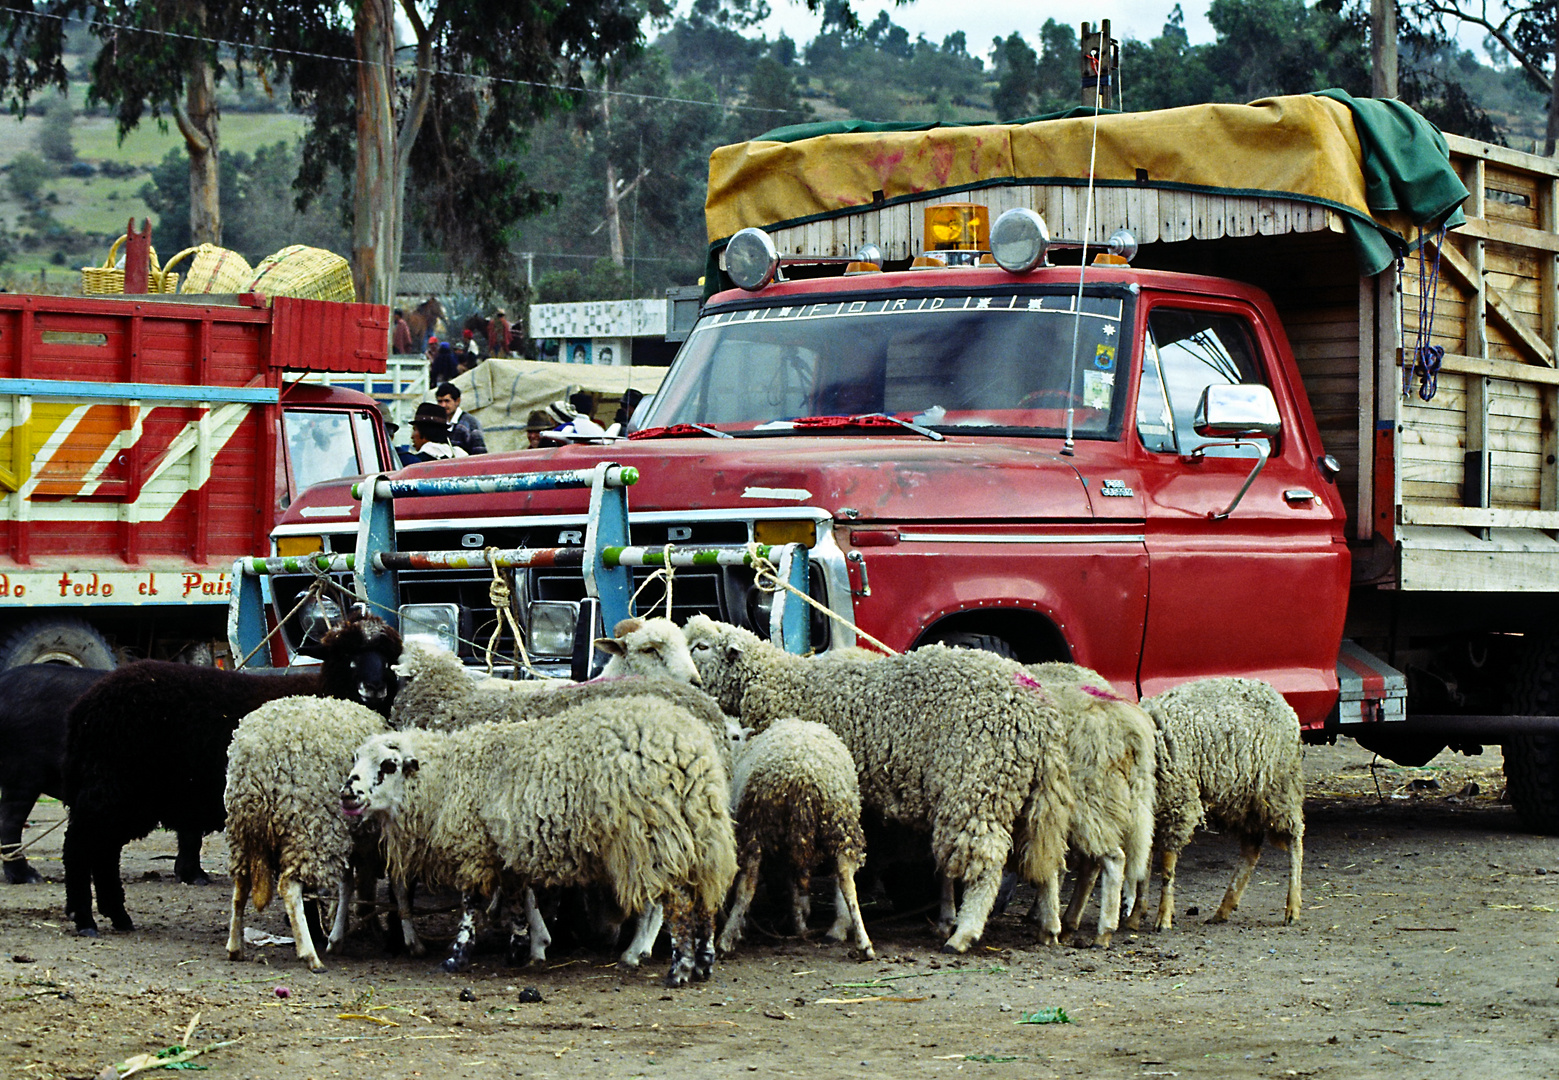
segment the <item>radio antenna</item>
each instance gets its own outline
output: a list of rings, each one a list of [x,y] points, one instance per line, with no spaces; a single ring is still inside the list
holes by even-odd
[[[1073,456],[1075,448],[1075,404],[1077,392],[1078,356],[1084,287],[1088,262],[1087,249],[1093,226],[1094,192],[1098,128],[1101,105],[1108,98],[1111,74],[1114,68],[1109,20],[1103,20],[1096,38],[1090,43],[1091,27],[1086,22],[1082,27],[1084,104],[1091,95],[1094,112],[1077,294],[1074,303],[1074,334],[1072,343],[1063,455]]]

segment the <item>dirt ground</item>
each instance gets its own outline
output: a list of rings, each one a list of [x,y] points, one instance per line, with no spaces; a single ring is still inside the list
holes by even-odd
[[[1111,950],[1038,949],[1021,917],[1028,895],[990,923],[984,941],[965,958],[939,955],[925,918],[866,913],[879,960],[856,962],[837,944],[752,934],[739,955],[718,964],[712,982],[673,992],[660,987],[665,964],[623,973],[598,954],[562,954],[535,968],[505,969],[500,954],[481,954],[469,974],[445,976],[430,959],[385,958],[369,936],[354,936],[324,974],[310,975],[288,946],[251,947],[243,964],[225,959],[228,883],[221,837],[207,838],[204,863],[215,883],[198,889],[172,882],[173,836],[159,833],[126,851],[123,869],[136,932],[82,940],[63,918],[59,830],[37,841],[33,857],[49,884],[0,887],[0,1076],[97,1078],[105,1067],[179,1044],[198,1015],[189,1046],[210,1049],[190,1062],[221,1078],[436,1077],[728,1077],[733,1075],[1075,1077],[1502,1077],[1559,1075],[1559,926],[1559,856],[1553,840],[1524,834],[1504,803],[1498,753],[1472,758],[1443,755],[1425,769],[1371,768],[1371,755],[1351,743],[1310,749],[1304,916],[1293,928],[1281,926],[1287,858],[1269,850],[1232,922],[1207,925],[1238,852],[1233,838],[1202,834],[1184,854],[1174,931],[1119,936]],[[286,921],[274,904],[250,925],[285,935]],[[57,803],[39,806],[29,838],[62,816]],[[1027,1022],[1063,1009],[1068,1023]]]

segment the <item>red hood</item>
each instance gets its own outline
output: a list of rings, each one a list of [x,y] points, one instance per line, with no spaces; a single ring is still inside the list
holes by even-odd
[[[1000,518],[1086,520],[1094,516],[1086,489],[1072,465],[1048,449],[1047,440],[952,436],[940,444],[913,436],[819,437],[791,435],[760,439],[695,439],[653,440],[605,446],[578,445],[420,464],[401,471],[398,476],[451,476],[587,468],[602,460],[637,466],[641,479],[628,493],[631,511],[743,510],[770,507],[817,507],[837,516],[847,508],[858,511],[860,521],[890,522]],[[577,491],[400,500],[397,518],[581,513],[586,507],[585,495]],[[306,508],[338,507],[351,502],[347,483],[315,485],[287,510],[283,522],[321,524],[336,515],[302,512]]]

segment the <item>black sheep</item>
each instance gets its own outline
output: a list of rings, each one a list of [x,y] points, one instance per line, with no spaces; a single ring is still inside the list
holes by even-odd
[[[400,637],[377,617],[349,621],[323,639],[324,663],[312,674],[265,676],[144,660],[113,671],[82,696],[69,713],[64,797],[70,809],[63,850],[66,882],[66,911],[82,935],[98,934],[91,912],[92,888],[96,886],[98,910],[120,931],[133,930],[118,871],[122,847],[160,825],[179,833],[175,873],[181,882],[207,883],[198,863],[202,836],[224,828],[224,791],[229,741],[242,718],[269,700],[297,694],[353,699],[387,716],[398,683],[391,666],[400,655]]]
[[[94,683],[108,674],[108,670],[45,664],[21,666],[0,672],[0,856],[4,856],[4,879],[11,884],[32,884],[44,880],[20,852],[23,829],[39,795],[62,798],[68,709]]]

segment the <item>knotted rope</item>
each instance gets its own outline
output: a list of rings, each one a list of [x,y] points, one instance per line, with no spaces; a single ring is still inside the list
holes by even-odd
[[[757,542],[749,542],[747,546],[748,560],[754,571],[756,587],[766,593],[776,593],[783,590],[798,597],[812,607],[872,644],[886,655],[900,655],[897,651],[861,629],[849,620],[838,614],[779,577],[777,568],[771,560],[759,555]]]

